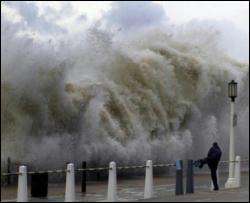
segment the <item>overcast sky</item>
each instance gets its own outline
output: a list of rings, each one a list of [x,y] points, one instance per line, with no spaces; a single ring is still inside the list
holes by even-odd
[[[160,4],[164,9],[171,22],[176,23],[184,23],[190,20],[195,19],[203,19],[226,20],[231,21],[235,23],[239,28],[249,33],[249,1],[224,1],[220,2],[214,1],[201,1],[203,2],[195,1],[156,1],[156,3]],[[80,12],[86,13],[90,18],[101,17],[103,11],[108,11],[111,7],[111,2],[75,2],[71,4]]]
[[[155,3],[161,5],[169,19],[173,23],[184,23],[190,20],[195,19],[201,19],[226,20],[232,22],[242,30],[245,32],[249,32],[249,1],[222,1],[220,2],[214,1],[157,1]],[[56,11],[63,7],[65,10],[68,6],[68,12],[71,8],[72,10],[71,14],[68,19],[64,19],[67,23],[73,16],[82,15],[82,19],[90,21],[94,19],[98,19],[102,17],[103,13],[104,13],[110,10],[112,6],[112,2],[108,1],[101,1],[97,2],[89,1],[78,2],[80,1],[64,2],[39,2],[39,1],[35,3],[43,10],[47,9],[49,7],[54,8]],[[59,15],[64,15],[63,9],[62,11]]]
[[[204,19],[225,20],[230,21],[235,23],[238,27],[246,32],[249,32],[249,1],[220,1],[222,2],[214,1],[157,1],[154,3],[160,4],[165,11],[170,21],[174,23],[184,23],[190,20],[195,19]],[[72,2],[72,5],[77,12],[75,13],[81,14],[79,13],[85,14],[90,19],[101,18],[102,14],[107,11],[111,9],[112,4],[110,1],[90,2],[87,1],[83,2]],[[59,5],[61,3],[56,1],[55,5]],[[41,6],[44,3],[40,3]]]
[[[166,25],[184,25],[189,26],[194,24],[200,26],[214,27],[222,32],[224,41],[221,46],[227,47],[231,44],[229,51],[237,53],[233,55],[244,55],[243,58],[248,58],[249,46],[249,1],[223,1],[219,2],[215,1],[159,1],[152,2],[148,1],[143,2],[141,1],[132,2],[120,1],[115,2],[105,1],[74,1],[51,1],[43,2],[39,1],[29,2],[19,2],[5,1],[1,3],[1,16],[5,20],[1,20],[1,28],[9,29],[11,26],[12,31],[8,33],[11,35],[15,32],[19,35],[24,33],[29,34],[31,33],[33,37],[38,36],[43,38],[50,37],[60,37],[70,36],[70,33],[81,33],[90,26],[101,24],[109,28],[117,30],[121,29],[124,33],[134,33],[130,30],[140,29],[149,26],[155,26],[162,27]]]

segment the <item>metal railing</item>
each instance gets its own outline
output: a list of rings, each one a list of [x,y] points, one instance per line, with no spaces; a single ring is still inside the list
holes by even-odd
[[[65,173],[70,171],[61,169],[56,169],[56,170],[38,171],[30,171],[25,174],[35,174],[52,173]],[[106,167],[99,167],[97,168],[81,168],[75,169],[76,173],[78,171],[96,171],[109,170],[112,168]],[[120,170],[127,169],[131,169],[144,168],[148,167],[145,165],[140,165],[136,166],[121,166],[116,168]],[[153,167],[164,167],[175,166],[175,164],[156,164],[158,165],[153,165]],[[18,172],[15,172],[11,173],[4,173],[0,174],[3,176],[16,175],[20,175],[23,173]]]
[[[38,171],[30,171],[26,173],[29,174],[35,174],[52,173],[64,173],[69,172],[68,170],[64,169],[54,169],[56,170]],[[97,171],[108,170],[111,168],[107,167],[98,167],[96,168],[81,168],[75,169],[76,173],[78,171]],[[145,165],[140,165],[136,166],[123,166],[117,167],[117,169],[122,170],[127,169],[131,169],[144,168],[147,166]],[[169,164],[158,164],[152,166],[154,167],[166,167],[175,166],[175,164],[171,163],[167,163]],[[18,175],[22,174],[19,172],[13,172],[11,173],[4,173],[0,174],[3,176]],[[220,161],[219,164],[223,164],[231,162],[226,160],[224,161]],[[249,161],[248,159],[244,159],[239,162],[250,162]],[[231,161],[233,162],[237,162],[239,161]]]

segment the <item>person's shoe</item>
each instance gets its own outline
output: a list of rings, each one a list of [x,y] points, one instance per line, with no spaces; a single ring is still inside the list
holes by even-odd
[[[219,188],[215,188],[212,190],[217,191],[219,190]]]

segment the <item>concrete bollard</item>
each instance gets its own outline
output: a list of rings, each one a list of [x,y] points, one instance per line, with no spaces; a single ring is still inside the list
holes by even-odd
[[[219,189],[220,187],[219,174],[219,169],[217,169],[216,174],[217,178],[217,182]],[[211,179],[210,186],[210,190],[213,191],[214,187],[213,182]]]
[[[144,195],[144,199],[151,198],[153,197],[153,170],[152,161],[150,160],[149,159],[146,163],[146,171],[145,182]]]
[[[235,161],[236,161],[235,166],[235,173],[236,183],[236,187],[240,187],[241,185],[241,160],[240,156],[236,156]]]
[[[19,172],[20,174],[18,176],[18,185],[17,198],[17,202],[28,202],[28,196],[27,179],[27,167],[25,166],[20,166],[19,168]]]
[[[182,195],[183,193],[183,164],[182,160],[177,160],[176,163],[176,177],[175,192],[176,195]]]
[[[108,187],[108,196],[107,201],[112,202],[116,202],[118,200],[117,195],[117,184],[116,167],[116,163],[114,162],[110,162],[109,169]]]
[[[65,198],[65,202],[74,202],[75,200],[75,178],[74,169],[74,165],[73,163],[69,163],[70,164],[67,164],[66,181]]]
[[[187,167],[186,187],[186,193],[194,193],[194,188],[193,173],[193,160],[188,160]]]

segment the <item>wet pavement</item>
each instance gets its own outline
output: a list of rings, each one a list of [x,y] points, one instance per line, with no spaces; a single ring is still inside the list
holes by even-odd
[[[200,186],[196,186],[196,187],[194,193],[192,194],[178,195],[180,196],[171,195],[168,193],[161,193],[157,195],[159,196],[149,199],[145,200],[145,199],[138,200],[138,201],[143,202],[249,202],[249,174],[250,173],[246,172],[242,174],[241,181],[241,186],[240,188],[232,189],[226,189],[225,190],[224,185],[227,179],[227,174],[220,174],[220,190],[218,191],[211,191],[210,188],[205,186],[206,185]],[[196,176],[195,179],[196,185],[199,181],[200,176]]]
[[[144,192],[144,177],[139,177],[127,180],[120,180],[118,179],[117,183],[118,191],[118,195],[119,201],[217,201],[215,200],[222,201],[242,201],[248,201],[249,197],[249,173],[245,171],[242,175],[242,186],[240,189],[230,190],[224,190],[224,184],[228,178],[228,173],[220,173],[219,178],[221,189],[219,192],[210,191],[211,183],[209,174],[195,174],[194,179],[195,189],[195,193],[187,195],[175,196],[175,181],[174,177],[165,176],[154,177],[154,194],[152,199],[147,200],[143,200]],[[105,201],[107,197],[107,181],[94,181],[90,182],[87,182],[87,190],[86,194],[81,194],[81,188],[80,184],[76,184],[76,201],[81,202],[90,202]],[[49,184],[48,193],[48,198],[40,199],[42,198],[29,198],[29,201],[36,202],[59,202],[64,201],[65,184]],[[1,202],[15,201],[17,188],[14,186],[10,187],[1,187]],[[185,177],[184,179],[184,192],[185,190]]]

